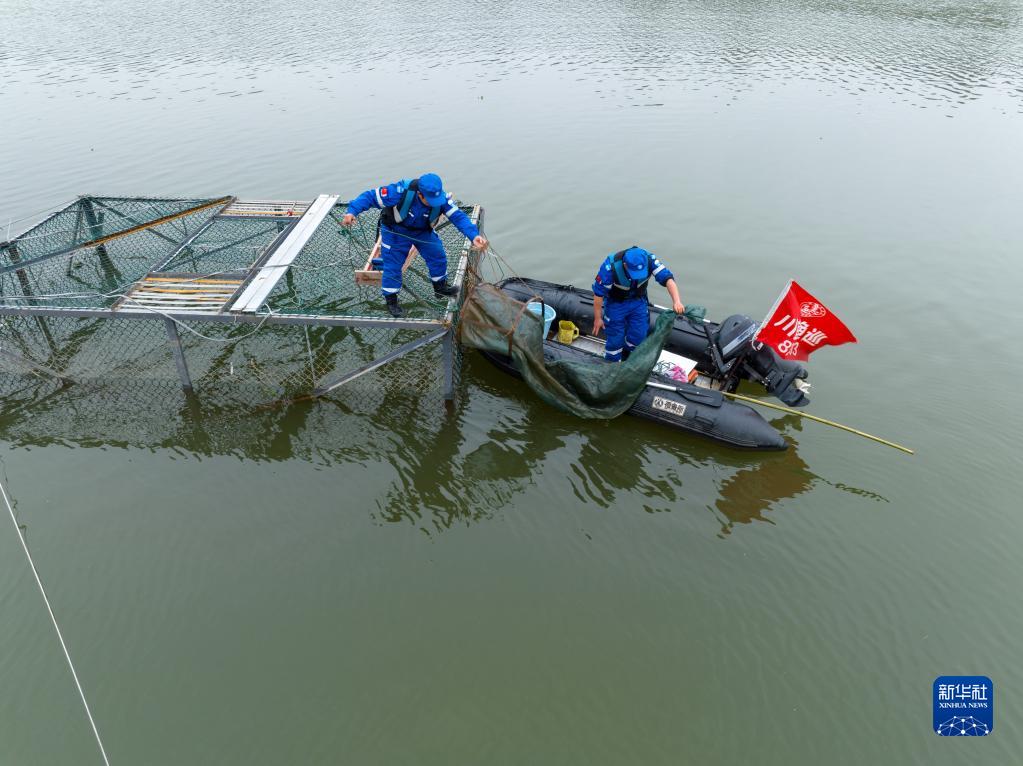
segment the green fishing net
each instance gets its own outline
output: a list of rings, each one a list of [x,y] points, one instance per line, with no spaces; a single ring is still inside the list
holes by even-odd
[[[591,361],[574,361],[544,358],[543,320],[527,310],[524,303],[512,299],[491,284],[483,283],[476,287],[463,306],[459,324],[459,339],[463,345],[480,350],[511,357],[513,364],[524,380],[543,401],[566,412],[585,418],[606,419],[617,417],[630,407],[643,390],[673,326],[674,313],[667,311],[660,313],[653,330],[623,363],[607,363],[597,356]]]
[[[687,305],[684,314],[685,318],[694,324],[698,325],[704,321],[707,312],[706,307],[698,305]]]

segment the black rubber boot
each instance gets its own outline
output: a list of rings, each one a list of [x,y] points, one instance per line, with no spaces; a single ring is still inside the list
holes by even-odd
[[[439,281],[433,283],[434,292],[437,297],[452,297],[458,295],[458,289],[448,285],[446,279]]]
[[[391,294],[385,296],[386,304],[388,312],[394,317],[401,317],[404,315],[404,311],[399,304],[397,295]]]

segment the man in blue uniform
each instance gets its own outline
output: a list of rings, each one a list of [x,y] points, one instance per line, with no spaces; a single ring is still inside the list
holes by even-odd
[[[404,313],[398,302],[398,294],[402,285],[402,268],[411,247],[415,246],[426,262],[435,293],[439,297],[449,297],[457,294],[457,290],[447,284],[447,258],[442,242],[434,230],[442,214],[479,249],[485,249],[489,244],[466,214],[453,203],[451,194],[444,191],[440,177],[431,172],[416,179],[406,180],[365,191],[349,203],[342,224],[348,227],[354,224],[357,216],[369,208],[381,208],[381,256],[383,260],[382,292],[391,316],[399,317]]]
[[[676,315],[685,312],[672,272],[651,253],[635,245],[607,257],[599,269],[593,286],[594,298],[593,335],[597,335],[603,326],[605,330],[605,360],[616,362],[628,357],[629,353],[647,336],[649,328],[649,313],[647,295],[647,285],[651,276],[667,289]]]

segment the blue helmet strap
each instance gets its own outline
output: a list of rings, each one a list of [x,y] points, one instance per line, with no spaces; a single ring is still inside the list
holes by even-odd
[[[405,183],[406,188],[399,203],[398,208],[397,220],[402,221],[406,218],[418,190],[418,179],[408,181],[407,179]]]
[[[623,250],[615,254],[612,262],[617,284],[622,287],[626,286],[633,287],[633,281],[626,273],[624,265],[624,255],[626,251]]]

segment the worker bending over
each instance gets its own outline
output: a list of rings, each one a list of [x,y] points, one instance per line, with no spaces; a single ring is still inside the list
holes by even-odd
[[[467,215],[454,204],[451,194],[444,191],[440,177],[432,172],[415,179],[408,179],[365,191],[349,203],[342,223],[347,227],[352,226],[358,215],[370,208],[381,208],[381,256],[383,261],[382,292],[391,316],[400,317],[404,313],[398,301],[398,294],[402,285],[402,269],[411,247],[415,246],[426,262],[435,293],[439,297],[449,297],[457,294],[457,289],[447,284],[447,256],[440,238],[434,231],[442,214],[479,249],[485,249],[489,244]]]
[[[666,288],[672,300],[672,307],[677,315],[685,312],[672,272],[651,253],[635,245],[607,257],[600,267],[593,285],[594,299],[593,335],[597,335],[603,326],[605,330],[605,360],[616,362],[628,357],[631,352],[646,336],[649,330],[649,305],[647,297],[647,285],[651,276]]]

